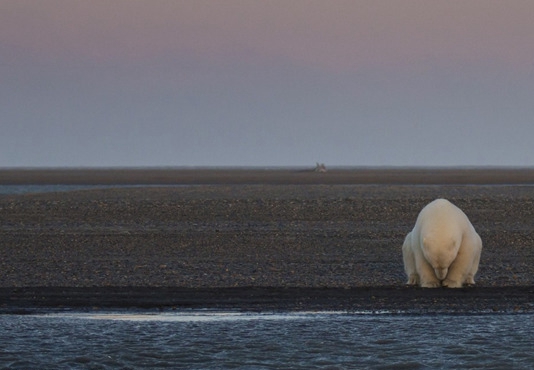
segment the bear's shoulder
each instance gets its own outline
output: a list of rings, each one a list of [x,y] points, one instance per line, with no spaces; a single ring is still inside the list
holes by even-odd
[[[438,198],[428,204],[427,207],[435,207],[439,208],[446,207],[452,207],[456,208],[449,200],[442,198]]]
[[[439,198],[427,204],[423,209],[421,213],[447,213],[445,214],[452,213],[463,213],[460,209],[452,203],[446,199]]]

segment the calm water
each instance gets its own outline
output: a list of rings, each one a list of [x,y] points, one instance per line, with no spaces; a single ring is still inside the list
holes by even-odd
[[[466,315],[412,316],[408,315],[323,313],[253,314],[196,311],[167,314],[92,314],[0,315],[0,368],[27,369],[31,368],[50,369],[139,369],[183,368],[188,369],[279,369],[283,368],[304,369],[344,369],[359,368],[392,369],[476,368],[495,369],[534,369],[534,315]]]
[[[50,185],[0,185],[0,195],[5,194],[18,194],[37,193],[60,192],[75,191],[79,190],[102,189],[110,188],[127,187],[150,187],[156,185],[70,185],[52,184]],[[160,186],[170,186],[168,185],[157,185]]]

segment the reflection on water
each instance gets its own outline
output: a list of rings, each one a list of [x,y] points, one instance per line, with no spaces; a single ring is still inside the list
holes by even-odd
[[[30,184],[28,185],[0,185],[0,195],[39,193],[62,192],[82,190],[107,189],[116,188],[161,187],[188,187],[193,185],[188,185],[150,184],[136,185],[128,184],[123,185],[119,184],[107,185],[78,185],[56,184],[48,184],[44,185],[40,184]]]
[[[337,312],[311,312],[283,314],[190,311],[178,313],[151,314],[143,313],[125,314],[117,313],[89,314],[85,313],[24,316],[16,315],[0,315],[0,344],[0,368],[105,368],[191,368],[196,369],[219,368],[274,369],[282,368],[311,369],[382,368],[432,369],[437,368],[471,368],[478,367],[498,369],[522,368],[529,369],[534,367],[534,335],[533,331],[534,315],[437,315],[430,316],[350,314]]]
[[[91,189],[97,189],[104,188],[117,187],[119,186],[95,185],[59,185],[54,184],[50,185],[0,185],[0,194],[18,194],[35,193],[58,192],[71,191]]]
[[[341,315],[345,312],[336,311],[283,313],[247,313],[232,311],[193,310],[176,313],[145,313],[141,312],[135,313],[121,313],[117,312],[105,313],[62,313],[33,315],[33,317],[50,318],[54,317],[61,318],[96,320],[127,321],[148,321],[171,322],[203,322],[262,320],[275,320],[284,321],[289,320],[308,319],[320,316]]]

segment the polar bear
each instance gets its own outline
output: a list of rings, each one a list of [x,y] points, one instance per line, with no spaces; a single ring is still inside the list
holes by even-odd
[[[423,287],[440,287],[459,288],[465,284],[470,285],[474,284],[474,276],[477,272],[482,248],[482,241],[464,212],[446,199],[436,199],[424,207],[419,214],[413,229],[406,237],[402,248],[405,271],[408,277],[407,285],[419,285]]]

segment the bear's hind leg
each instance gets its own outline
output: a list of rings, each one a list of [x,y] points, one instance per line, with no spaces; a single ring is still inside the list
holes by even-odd
[[[417,273],[413,273],[409,275],[408,280],[406,284],[409,285],[419,285],[419,283],[420,279],[418,274]]]
[[[475,285],[474,276],[477,273],[481,255],[482,246],[482,242],[478,234],[475,234],[474,249],[474,260],[470,271],[467,276],[466,283],[468,285]]]
[[[467,284],[465,285],[471,286],[475,285],[474,277],[473,274],[469,273],[467,277],[465,283]]]
[[[407,274],[408,278],[407,285],[418,285],[420,280],[417,271],[415,267],[415,260],[414,253],[412,248],[411,235],[411,231],[406,237],[402,248],[405,273]]]

